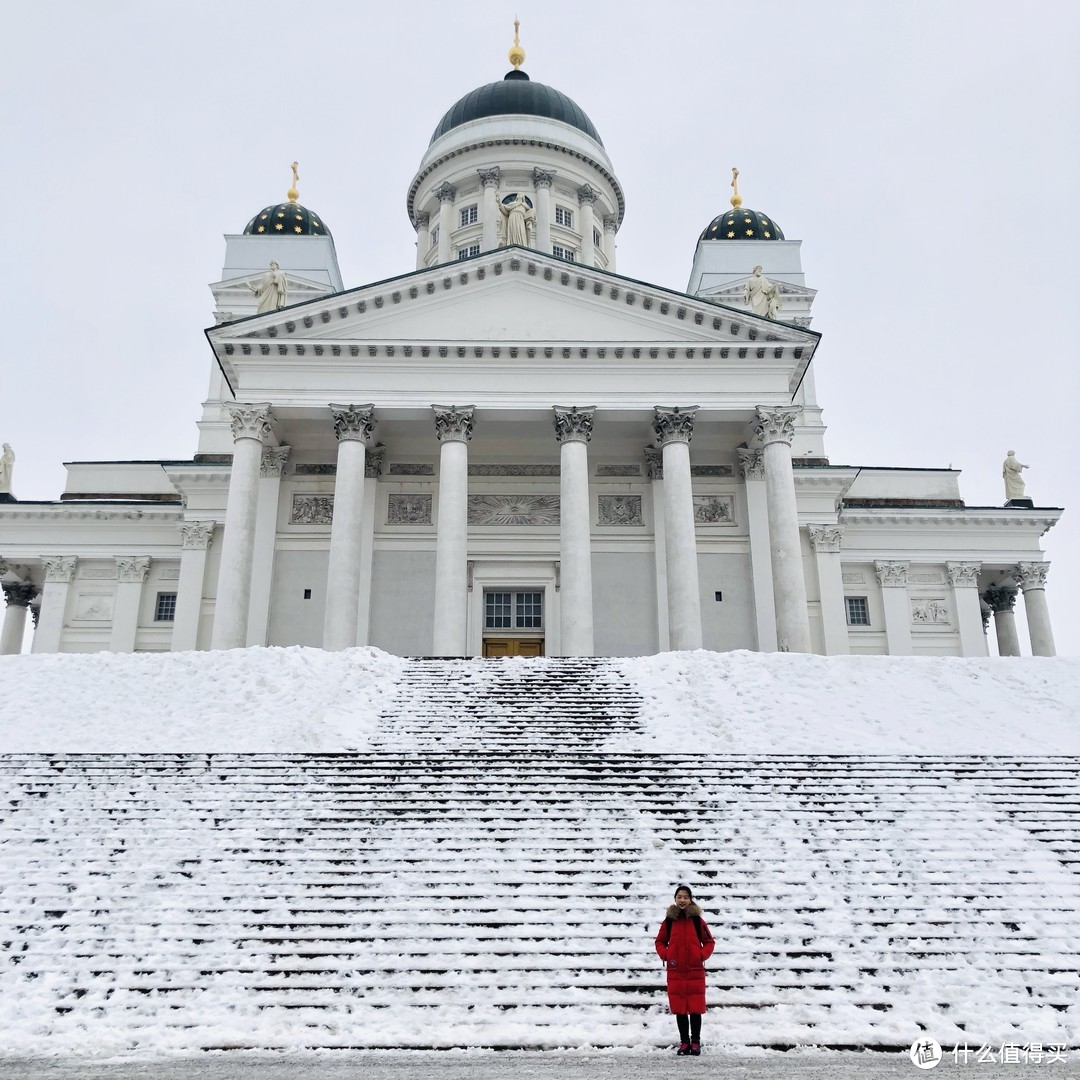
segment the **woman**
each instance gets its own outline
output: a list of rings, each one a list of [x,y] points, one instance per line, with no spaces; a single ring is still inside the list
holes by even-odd
[[[701,1018],[706,1009],[704,962],[712,955],[715,943],[688,886],[679,884],[674,896],[675,902],[669,909],[655,940],[657,953],[666,964],[669,1005],[676,1017],[681,1040],[677,1056],[700,1055]]]

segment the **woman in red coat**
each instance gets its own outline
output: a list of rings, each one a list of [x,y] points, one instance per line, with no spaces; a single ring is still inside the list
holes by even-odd
[[[677,1056],[700,1055],[701,1016],[706,1010],[706,988],[704,962],[712,955],[715,943],[688,886],[680,884],[675,893],[675,902],[669,909],[655,940],[657,953],[666,964],[668,997],[671,1010],[676,1016],[681,1041]]]

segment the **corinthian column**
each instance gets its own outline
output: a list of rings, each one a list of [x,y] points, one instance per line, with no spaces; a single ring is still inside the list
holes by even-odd
[[[172,631],[171,650],[176,651],[195,650],[198,646],[198,637],[205,587],[205,570],[208,551],[212,543],[215,525],[214,521],[189,521],[180,525],[181,541],[181,553],[177,600]]]
[[[587,184],[578,190],[578,199],[580,210],[580,222],[582,241],[582,261],[585,265],[590,267],[595,265],[594,223],[594,206],[598,198],[597,194],[591,186]]]
[[[441,442],[438,498],[434,611],[433,656],[465,656],[467,647],[467,548],[468,442],[473,430],[473,407],[433,406],[437,438]]]
[[[268,403],[255,404],[227,404],[235,445],[231,471],[215,607],[212,649],[244,648],[247,638],[247,626],[251,587],[251,568],[254,551],[256,518],[263,440],[270,432]]]
[[[149,556],[120,556],[116,558],[118,577],[109,648],[113,652],[134,652],[143,587],[151,562]]]
[[[2,587],[6,605],[2,632],[0,632],[0,655],[14,655],[21,652],[26,622],[26,615],[32,600],[38,595],[39,590],[33,584],[21,582],[3,582]]]
[[[591,560],[591,523],[587,445],[592,435],[594,407],[582,409],[557,407],[553,408],[556,439],[561,445],[560,470],[561,651],[564,656],[590,656],[594,650]]]
[[[1045,593],[1046,580],[1050,564],[1043,562],[1022,562],[1017,565],[1013,575],[1020,584],[1023,594],[1031,647],[1032,656],[1056,656],[1056,650]]]
[[[450,261],[451,255],[451,234],[453,230],[453,206],[456,196],[456,189],[446,181],[433,192],[439,200],[439,228],[437,261],[441,264]]]
[[[418,213],[412,221],[417,233],[417,247],[416,270],[424,267],[430,245],[430,217],[428,213]]]
[[[616,216],[605,216],[603,221],[604,231],[603,249],[606,260],[606,269],[610,272],[616,272],[616,236],[618,220]]]
[[[913,651],[911,632],[911,614],[907,593],[909,562],[875,562],[874,566],[881,586],[884,618],[888,653],[892,655],[911,655]]]
[[[778,645],[781,651],[810,652],[811,647],[805,583],[791,455],[795,419],[801,411],[801,407],[759,408],[753,428],[762,440]]]
[[[847,655],[850,651],[845,611],[841,561],[841,546],[844,529],[842,525],[808,525],[810,545],[815,556],[819,590],[819,598],[826,655]]]
[[[982,597],[993,613],[999,656],[1021,656],[1018,636],[1015,624],[1014,605],[1018,589],[1010,586],[991,586],[983,592]]]
[[[964,656],[988,656],[986,637],[983,630],[981,606],[978,588],[978,576],[981,570],[981,564],[977,562],[946,562],[946,570],[952,587],[962,654]]]
[[[533,169],[533,180],[536,193],[536,249],[551,254],[551,211],[550,190],[555,174],[555,170],[545,170],[538,168]]]
[[[497,192],[500,176],[500,168],[496,166],[491,168],[478,170],[483,190],[482,217],[482,251],[494,250],[498,245],[498,232],[497,228],[499,215],[497,203]]]
[[[324,649],[338,650],[355,646],[358,620],[363,514],[365,487],[365,444],[371,437],[375,428],[374,406],[331,405],[335,436],[338,442],[337,466],[330,543],[323,644]]]
[[[59,652],[70,587],[77,562],[77,556],[41,556],[45,574],[45,584],[40,607],[37,627],[33,639],[32,652]]]
[[[696,526],[693,509],[689,447],[693,431],[693,419],[698,407],[685,409],[656,406],[654,412],[653,426],[657,445],[662,448],[663,460],[667,588],[670,646],[673,651],[700,649],[702,644],[700,593],[696,545]]]

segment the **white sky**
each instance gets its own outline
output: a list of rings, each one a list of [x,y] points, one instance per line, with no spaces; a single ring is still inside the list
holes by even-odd
[[[1000,468],[1007,448],[1032,467],[1025,477],[1036,505],[1074,507],[1045,540],[1052,567],[1047,591],[1060,653],[1080,653],[1076,466],[1066,455],[1078,387],[1076,348],[1065,327],[1080,284],[1077,238],[1080,6],[1059,0],[1031,12],[1002,0],[879,3],[772,0],[769,4],[564,2],[374,5],[340,2],[21,2],[2,0],[0,133],[7,201],[0,292],[10,305],[0,401],[0,437],[17,452],[14,489],[20,499],[56,499],[68,460],[191,457],[211,356],[201,331],[212,321],[208,283],[220,276],[226,232],[239,232],[256,210],[284,198],[293,159],[301,163],[301,200],[330,225],[347,288],[414,268],[414,236],[405,211],[406,190],[440,115],[463,93],[505,74],[514,14],[520,15],[528,74],[571,95],[597,124],[628,199],[618,243],[619,273],[685,289],[698,234],[727,204],[731,165],[738,165],[745,205],[773,216],[790,239],[802,239],[807,284],[819,290],[813,326],[825,336],[814,362],[833,463],[962,468],[962,493],[970,506],[1004,502]]]

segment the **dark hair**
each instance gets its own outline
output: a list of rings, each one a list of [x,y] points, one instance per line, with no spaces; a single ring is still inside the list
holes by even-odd
[[[680,884],[675,891],[675,898],[677,898],[679,892],[686,891],[691,900],[693,900],[693,895],[690,887],[684,884]]]

